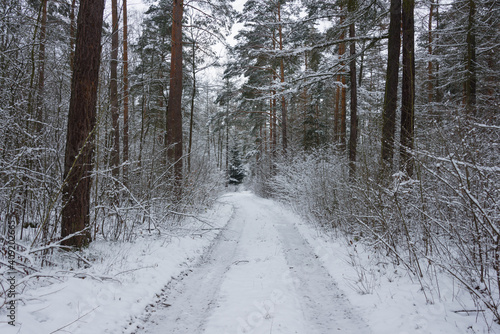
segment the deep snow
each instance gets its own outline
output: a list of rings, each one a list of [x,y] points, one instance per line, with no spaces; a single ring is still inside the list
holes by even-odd
[[[14,328],[7,324],[5,309],[0,310],[0,333],[202,333],[219,334],[242,333],[370,333],[383,334],[430,333],[487,333],[489,323],[479,314],[455,311],[473,309],[467,294],[459,289],[452,280],[442,277],[440,287],[429,286],[426,299],[420,284],[403,270],[368,252],[354,242],[326,235],[277,202],[260,198],[247,191],[223,195],[215,207],[202,217],[212,225],[202,225],[198,232],[179,235],[144,236],[132,243],[93,242],[86,255],[94,264],[89,268],[63,271],[59,268],[48,268],[44,274],[57,276],[59,280],[44,278],[33,280],[23,293],[17,307],[18,325]],[[498,331],[497,325],[490,325],[492,333]],[[199,222],[185,222],[191,228]]]

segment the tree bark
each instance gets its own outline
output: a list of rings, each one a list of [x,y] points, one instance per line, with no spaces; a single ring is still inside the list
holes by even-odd
[[[77,29],[76,44],[67,131],[67,137],[65,153],[64,174],[64,181],[62,193],[63,204],[61,226],[61,234],[63,238],[75,233],[82,231],[89,226],[90,193],[91,187],[91,175],[93,163],[93,137],[96,121],[96,106],[101,48],[101,34],[103,18],[104,0],[81,0],[77,23]],[[74,246],[81,248],[90,242],[90,233],[88,230],[81,234],[67,239],[62,244],[68,246]]]
[[[476,109],[476,83],[477,79],[476,68],[476,46],[475,23],[476,7],[475,0],[469,0],[469,11],[468,22],[467,37],[466,41],[467,45],[466,71],[465,94],[465,98],[466,110],[471,113],[475,113]]]
[[[357,140],[358,125],[357,108],[357,91],[356,68],[356,50],[355,43],[353,40],[350,44],[350,96],[351,100],[350,109],[351,114],[350,127],[349,150],[349,175],[352,180],[356,174],[356,162]],[[349,25],[349,36],[352,40],[356,37],[355,30],[355,24],[354,22]],[[354,13],[356,6],[355,0],[349,0],[348,9],[350,13]]]
[[[282,112],[282,141],[283,153],[286,154],[287,150],[288,141],[287,136],[287,110],[285,96],[282,92],[281,100]],[[281,19],[281,4],[278,0],[278,17],[279,27],[278,25],[279,33],[279,47],[282,52],[283,48],[283,39]],[[282,87],[282,91],[284,90],[284,84],[285,80],[284,75],[284,60],[283,55],[280,59],[280,76]]]
[[[433,93],[434,87],[433,80],[434,82],[433,73],[433,64],[432,60],[433,50],[432,44],[433,42],[432,25],[434,13],[434,0],[431,0],[430,8],[429,12],[428,29],[428,55],[430,58],[428,62],[428,102],[431,108],[431,104],[435,98]]]
[[[403,0],[402,22],[403,34],[403,65],[402,88],[401,122],[400,151],[400,170],[405,171],[410,178],[413,174],[413,166],[412,151],[414,147],[414,114],[415,92],[415,70],[414,47],[414,0]]]
[[[387,73],[386,78],[385,93],[382,118],[383,123],[382,128],[381,162],[380,171],[383,177],[392,172],[394,149],[395,126],[396,120],[396,113],[398,94],[398,77],[400,49],[401,17],[401,0],[391,0],[390,9],[390,23],[389,28],[388,51]]]
[[[170,73],[170,87],[168,101],[167,126],[167,155],[170,163],[174,164],[174,177],[175,179],[174,192],[179,199],[182,192],[183,168],[183,149],[182,138],[183,134],[182,129],[182,77],[183,73],[182,64],[182,28],[183,6],[183,0],[173,0],[173,6],[172,39],[171,68]]]
[[[345,150],[346,146],[346,77],[344,69],[345,64],[342,60],[340,65],[342,69],[341,78],[341,82],[342,86],[340,91],[341,93],[340,106],[341,104],[340,113],[340,131],[339,138],[340,146],[341,150]],[[339,45],[339,57],[342,58],[345,53],[346,49],[345,42],[342,41],[345,39],[345,32],[343,31],[340,38],[342,42]],[[345,17],[342,16],[340,20],[340,24],[343,24]]]
[[[192,43],[192,77],[193,83],[191,99],[190,121],[189,128],[189,133],[188,154],[187,158],[188,168],[188,173],[192,172],[191,171],[191,163],[192,141],[193,130],[194,118],[194,109],[196,93],[196,58],[195,47],[196,45],[194,41]]]
[[[361,87],[362,85],[363,73],[364,69],[364,65],[365,47],[366,41],[363,41],[361,48],[360,61],[360,66],[358,82],[358,87]]]
[[[225,125],[226,134],[225,148],[225,161],[226,181],[227,179],[225,186],[228,187],[230,179],[229,160],[229,128],[230,130],[229,121],[229,99],[226,103]],[[227,86],[229,89],[229,79],[227,79]]]
[[[45,57],[46,59],[45,51],[46,37],[47,15],[47,0],[43,0],[42,7],[42,12],[40,30],[39,58],[38,79],[36,111],[36,125],[35,127],[36,133],[40,133],[42,129],[43,119],[43,100],[45,81]]]
[[[440,64],[438,60],[435,60],[434,65],[435,70],[434,71],[434,83],[435,81],[434,90],[434,100],[438,103],[442,101],[442,90],[440,87],[440,79],[439,75],[440,69]],[[440,7],[439,0],[435,0],[436,2],[435,9],[434,7],[435,12],[433,16],[434,16],[436,22],[436,26],[438,30],[440,27],[440,18],[439,9]],[[432,51],[435,53],[435,50]],[[433,35],[436,36],[436,34]]]
[[[128,68],[128,29],[127,6],[127,0],[123,0],[123,182],[126,187],[128,184],[128,174],[129,166],[128,168],[129,154],[129,91]]]
[[[337,76],[337,84],[335,90],[335,99],[334,120],[334,135],[335,143],[339,143],[340,141],[340,132],[339,128],[340,120],[340,88],[339,84],[341,81],[340,73]],[[339,57],[340,59],[340,54]]]
[[[119,152],[119,144],[120,140],[119,131],[119,121],[118,98],[118,88],[117,84],[118,80],[117,76],[118,58],[118,46],[119,42],[118,25],[117,0],[112,0],[112,43],[110,69],[111,74],[110,83],[110,92],[111,112],[112,122],[111,137],[113,141],[112,149],[110,155],[112,176],[115,178],[119,178],[119,169],[118,167],[120,163]]]
[[[276,96],[276,90],[272,88],[271,94],[272,98],[271,99],[271,116],[270,114],[271,120],[272,133],[271,154],[274,160],[275,156],[276,158],[277,136],[278,136],[277,131],[277,118],[276,114],[277,110],[276,105],[277,105]],[[272,67],[272,85],[276,84],[276,80],[277,78],[275,65],[273,62]],[[273,26],[272,39],[272,50],[275,51],[276,49],[276,32]],[[274,161],[271,161],[271,166],[273,166]]]

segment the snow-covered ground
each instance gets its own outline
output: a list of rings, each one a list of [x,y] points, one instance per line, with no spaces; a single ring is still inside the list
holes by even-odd
[[[14,328],[6,323],[5,309],[0,310],[0,333],[208,333],[213,334],[248,333],[372,333],[383,334],[426,333],[487,333],[488,326],[481,316],[461,311],[472,309],[467,294],[459,291],[453,281],[443,278],[441,286],[433,288],[434,294],[424,293],[419,282],[404,271],[367,252],[351,241],[327,236],[278,203],[260,198],[247,191],[223,195],[213,209],[202,218],[210,222],[203,234],[187,234],[181,238],[166,235],[142,237],[132,243],[93,243],[87,252],[93,263],[89,268],[68,270],[71,274],[48,270],[44,273],[64,277],[59,280],[41,278],[22,294],[23,302],[18,305],[18,325]],[[492,325],[491,332],[500,332],[496,325]]]

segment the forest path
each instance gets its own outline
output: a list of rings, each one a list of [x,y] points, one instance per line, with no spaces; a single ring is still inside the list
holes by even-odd
[[[322,266],[310,245],[304,240],[289,217],[290,213],[271,200],[263,199],[248,192],[227,194],[222,200],[234,206],[234,213],[226,228],[218,237],[199,265],[190,269],[186,274],[173,280],[165,289],[162,299],[153,309],[146,326],[140,333],[183,334],[207,333],[214,334],[251,333],[301,333],[306,334],[349,333],[362,334],[371,332],[343,295],[331,277]]]

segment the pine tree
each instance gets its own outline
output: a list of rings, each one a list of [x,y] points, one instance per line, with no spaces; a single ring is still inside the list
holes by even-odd
[[[241,184],[246,174],[241,157],[239,150],[235,147],[233,147],[230,154],[231,156],[229,164],[229,184]]]
[[[111,37],[112,45],[111,52],[110,71],[111,75],[110,80],[110,92],[111,114],[112,121],[111,136],[113,142],[110,157],[112,174],[115,179],[117,179],[119,175],[120,153],[119,114],[118,91],[118,47],[119,43],[118,24],[118,15],[117,0],[112,0],[112,33]]]
[[[349,152],[349,174],[351,178],[354,178],[356,173],[356,162],[357,144],[358,130],[357,101],[356,57],[356,44],[354,40],[356,36],[355,27],[355,22],[351,22],[349,25],[349,38],[352,40],[350,44],[350,96],[351,100],[350,107],[351,116],[350,125]],[[348,11],[350,15],[350,20],[354,20],[352,17],[356,10],[356,0],[349,0],[348,5]]]
[[[128,168],[129,156],[129,79],[128,42],[128,28],[127,5],[127,0],[123,0],[123,179],[124,183],[127,187],[128,183],[128,174],[129,166]]]
[[[101,35],[104,6],[104,0],[81,0],[78,14],[77,25],[76,45],[71,90],[64,169],[63,204],[61,226],[61,236],[65,238],[78,232],[81,234],[66,239],[62,244],[68,246],[82,247],[90,243],[90,232],[86,230],[89,226],[90,193],[92,180],[91,173],[93,166],[93,141],[96,122],[96,108],[97,90],[101,51]]]
[[[394,143],[396,120],[396,114],[398,95],[398,80],[400,48],[401,16],[401,0],[391,0],[390,9],[390,15],[389,36],[388,47],[387,70],[382,118],[383,122],[382,134],[381,159],[380,171],[383,177],[392,172],[394,148]]]
[[[413,174],[413,166],[412,151],[414,147],[414,125],[415,93],[415,59],[414,36],[414,0],[403,0],[402,18],[403,40],[403,66],[402,89],[401,121],[400,150],[400,170],[405,171],[410,178]]]
[[[182,92],[183,88],[182,83],[183,67],[182,56],[182,20],[184,8],[183,0],[174,0],[172,20],[172,44],[169,97],[168,102],[166,143],[167,147],[167,155],[170,163],[174,164],[174,174],[175,180],[174,191],[179,199],[182,192],[183,166],[183,158],[182,105]]]

